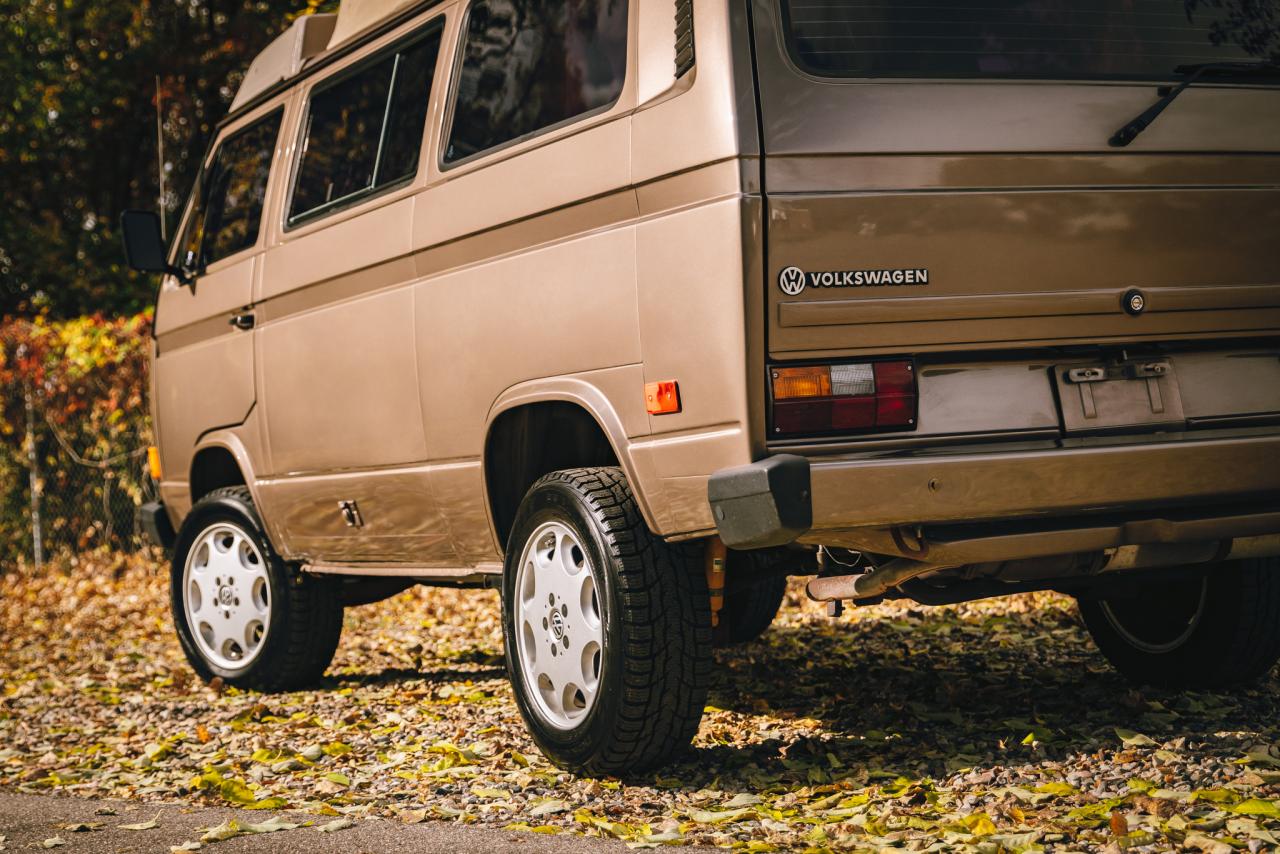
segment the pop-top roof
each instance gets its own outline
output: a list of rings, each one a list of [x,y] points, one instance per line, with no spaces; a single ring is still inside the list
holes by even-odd
[[[417,0],[342,0],[337,16],[337,23],[328,47],[338,46],[362,31],[387,18],[413,4]]]
[[[282,34],[269,44],[252,62],[229,109],[234,112],[238,108],[277,83],[296,74],[307,59],[324,51],[331,43],[336,24],[340,21],[341,15],[325,14],[301,16]]]

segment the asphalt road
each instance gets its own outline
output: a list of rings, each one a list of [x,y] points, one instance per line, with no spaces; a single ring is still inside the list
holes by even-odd
[[[170,847],[200,839],[200,829],[219,825],[231,819],[258,824],[278,815],[294,823],[309,821],[319,826],[333,819],[292,813],[192,807],[179,804],[139,804],[111,800],[0,793],[0,850],[7,852],[44,850],[41,844],[58,836],[66,843],[50,850],[79,854],[168,854]],[[222,842],[206,844],[201,850],[227,854],[238,852],[271,852],[275,854],[377,854],[397,852],[428,854],[435,852],[522,852],[528,854],[629,851],[624,843],[612,840],[500,830],[441,822],[407,824],[385,819],[364,819],[345,829],[321,834],[311,826],[266,834],[239,836]],[[157,828],[145,830],[124,830],[118,825],[144,823],[157,818]],[[66,828],[78,823],[103,825],[98,829],[76,832]]]

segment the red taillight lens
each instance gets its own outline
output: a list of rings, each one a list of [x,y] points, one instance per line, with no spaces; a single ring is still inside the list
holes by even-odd
[[[883,362],[771,368],[774,436],[836,432],[885,431],[914,428],[917,398],[915,372],[910,361]]]

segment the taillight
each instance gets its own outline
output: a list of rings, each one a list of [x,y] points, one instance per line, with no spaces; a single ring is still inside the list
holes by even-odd
[[[778,367],[770,368],[773,406],[773,432],[775,436],[840,432],[885,431],[915,429],[917,390],[913,364],[909,361],[883,361],[865,363]]]

